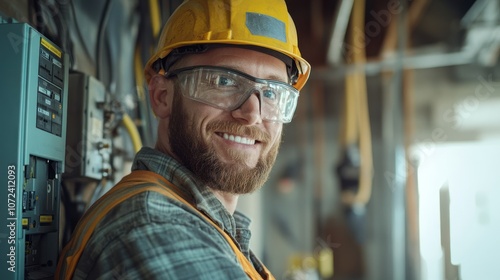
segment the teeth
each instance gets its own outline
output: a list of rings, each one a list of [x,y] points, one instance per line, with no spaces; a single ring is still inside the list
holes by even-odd
[[[252,145],[255,144],[255,140],[253,139],[249,139],[244,137],[238,136],[230,135],[226,133],[224,133],[223,136],[224,139],[229,140],[234,142],[248,145]]]

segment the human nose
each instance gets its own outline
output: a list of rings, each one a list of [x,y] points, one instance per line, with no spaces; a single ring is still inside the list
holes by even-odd
[[[247,124],[256,124],[262,122],[261,115],[261,95],[257,90],[255,93],[251,94],[247,100],[239,107],[232,111],[232,116],[236,119],[243,121]]]

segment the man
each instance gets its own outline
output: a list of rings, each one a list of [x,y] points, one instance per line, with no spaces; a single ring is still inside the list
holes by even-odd
[[[169,19],[161,35],[157,52],[145,66],[152,108],[159,121],[156,148],[144,148],[135,156],[133,172],[94,205],[82,220],[72,240],[63,252],[58,267],[58,277],[84,279],[249,279],[275,279],[249,249],[249,219],[236,211],[238,195],[254,192],[264,184],[275,161],[281,139],[283,123],[290,122],[297,103],[298,93],[305,83],[310,73],[310,66],[301,56],[297,46],[296,30],[283,0],[222,1],[206,0],[186,0]],[[120,192],[138,190],[122,201],[118,199]]]

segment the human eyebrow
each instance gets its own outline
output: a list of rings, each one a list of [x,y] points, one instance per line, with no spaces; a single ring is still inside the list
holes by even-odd
[[[283,78],[277,75],[271,75],[267,77],[266,80],[272,80],[279,81],[284,83],[288,83],[288,79],[284,80],[283,79]]]

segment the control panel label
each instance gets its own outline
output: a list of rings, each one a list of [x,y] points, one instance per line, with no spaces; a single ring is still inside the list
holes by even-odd
[[[60,58],[62,57],[62,52],[52,44],[50,42],[43,38],[41,38],[41,44],[54,54]]]

